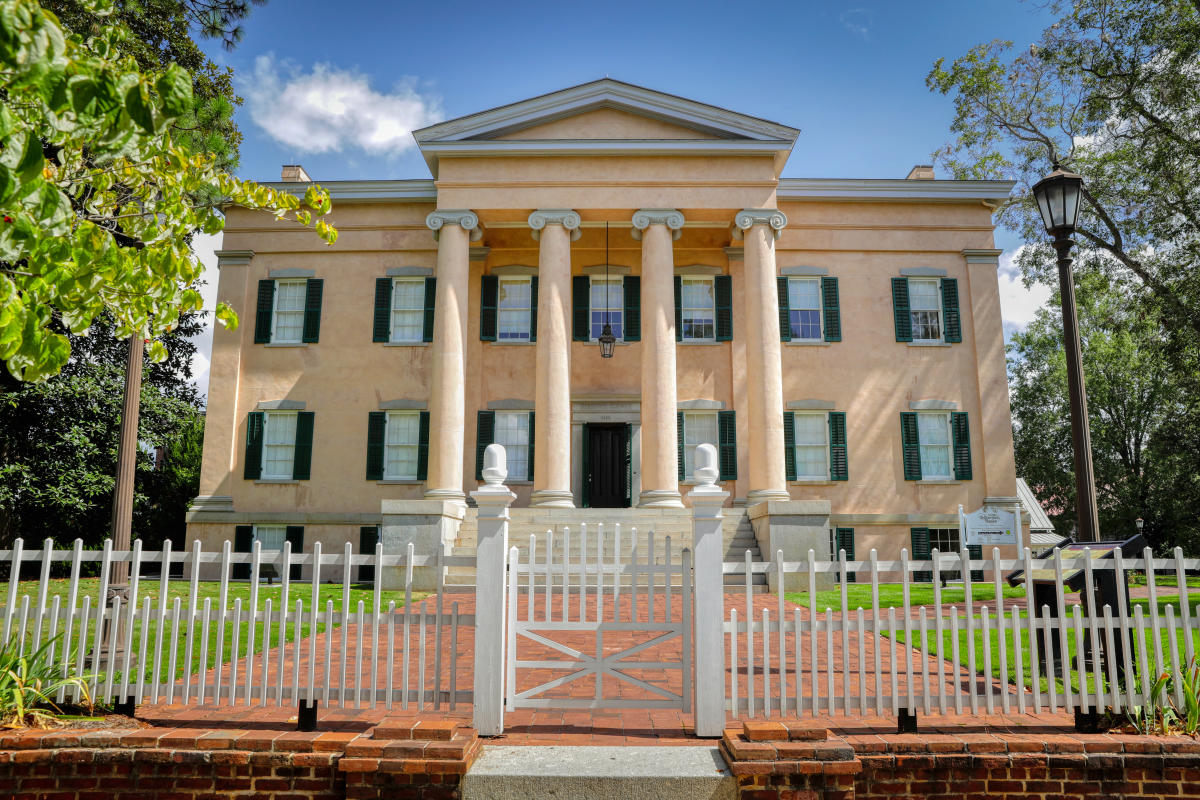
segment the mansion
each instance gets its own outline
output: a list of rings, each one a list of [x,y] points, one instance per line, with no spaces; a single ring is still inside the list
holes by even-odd
[[[483,450],[494,441],[506,447],[515,525],[617,521],[665,526],[684,513],[696,446],[716,444],[735,558],[738,527],[751,532],[760,554],[846,548],[849,557],[897,559],[903,546],[919,558],[932,546],[957,551],[957,508],[1018,504],[992,214],[1013,188],[1010,182],[936,180],[924,165],[897,179],[780,178],[799,131],[793,127],[606,79],[437,124],[413,134],[433,178],[320,182],[332,194],[337,246],[326,247],[311,232],[241,208],[228,208],[217,295],[240,315],[241,326],[214,332],[200,493],[188,514],[189,541],[297,548],[373,552],[379,540],[389,552],[412,541],[423,552],[471,547],[469,493],[479,484]],[[293,165],[276,188],[302,192],[309,176]],[[599,342],[607,327],[614,341],[606,358]]]

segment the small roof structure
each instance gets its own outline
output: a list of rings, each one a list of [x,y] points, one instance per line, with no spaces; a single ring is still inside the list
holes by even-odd
[[[1022,506],[1030,517],[1030,546],[1035,547],[1047,547],[1055,545],[1060,541],[1061,537],[1054,532],[1053,524],[1026,481],[1018,476],[1017,481],[1017,495]]]

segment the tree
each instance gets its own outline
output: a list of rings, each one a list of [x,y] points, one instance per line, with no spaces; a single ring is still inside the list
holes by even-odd
[[[1011,41],[977,46],[948,66],[941,58],[926,78],[929,88],[954,97],[953,141],[935,155],[936,160],[958,178],[1010,178],[1019,182],[1014,196],[1000,209],[1000,221],[1028,243],[1017,260],[1026,279],[1053,283],[1054,259],[1029,188],[1057,162],[1083,175],[1086,191],[1081,211],[1079,269],[1130,276],[1162,302],[1161,324],[1186,347],[1200,338],[1200,123],[1200,0],[1055,0],[1047,6],[1059,18],[1028,51],[1014,51]]]
[[[201,270],[187,243],[193,231],[218,232],[223,225],[218,198],[314,229],[331,245],[337,233],[322,217],[331,210],[328,194],[312,185],[301,198],[234,178],[220,170],[212,156],[194,153],[174,140],[169,126],[194,108],[190,75],[174,63],[158,73],[143,74],[121,48],[130,35],[121,24],[105,25],[86,40],[78,34],[65,36],[55,16],[29,0],[0,0],[0,138],[5,144],[0,159],[0,358],[15,377],[38,381],[61,370],[71,354],[67,337],[53,329],[56,321],[77,335],[105,310],[112,316],[119,339],[137,332],[152,339],[177,326],[181,314],[201,309],[201,297],[194,287]],[[82,6],[100,16],[112,11],[108,0],[89,0]],[[154,340],[147,351],[153,361],[167,357],[163,342]],[[237,324],[232,310],[221,304],[216,315],[224,324]]]

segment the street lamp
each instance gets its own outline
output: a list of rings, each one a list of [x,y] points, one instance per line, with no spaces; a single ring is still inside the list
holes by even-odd
[[[1099,535],[1095,483],[1092,463],[1086,393],[1084,382],[1070,251],[1073,243],[1070,237],[1076,230],[1082,187],[1082,177],[1063,169],[1055,162],[1053,171],[1034,186],[1032,190],[1047,231],[1053,238],[1053,245],[1057,253],[1074,459],[1077,506],[1077,538],[1084,542],[1099,541]]]

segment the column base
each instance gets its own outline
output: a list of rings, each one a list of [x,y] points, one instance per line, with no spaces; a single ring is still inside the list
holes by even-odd
[[[680,493],[676,490],[650,490],[641,492],[638,503],[638,507],[645,508],[682,508],[683,506]]]
[[[530,503],[531,507],[574,508],[573,495],[570,491],[556,490],[536,490],[531,493]]]
[[[451,489],[427,489],[423,495],[425,499],[447,502],[451,502],[459,504],[465,509],[467,505],[466,496],[461,490]]]
[[[763,490],[752,490],[747,493],[746,501],[746,505],[749,506],[764,502],[781,501],[791,501],[790,495],[786,489],[765,489]]]

